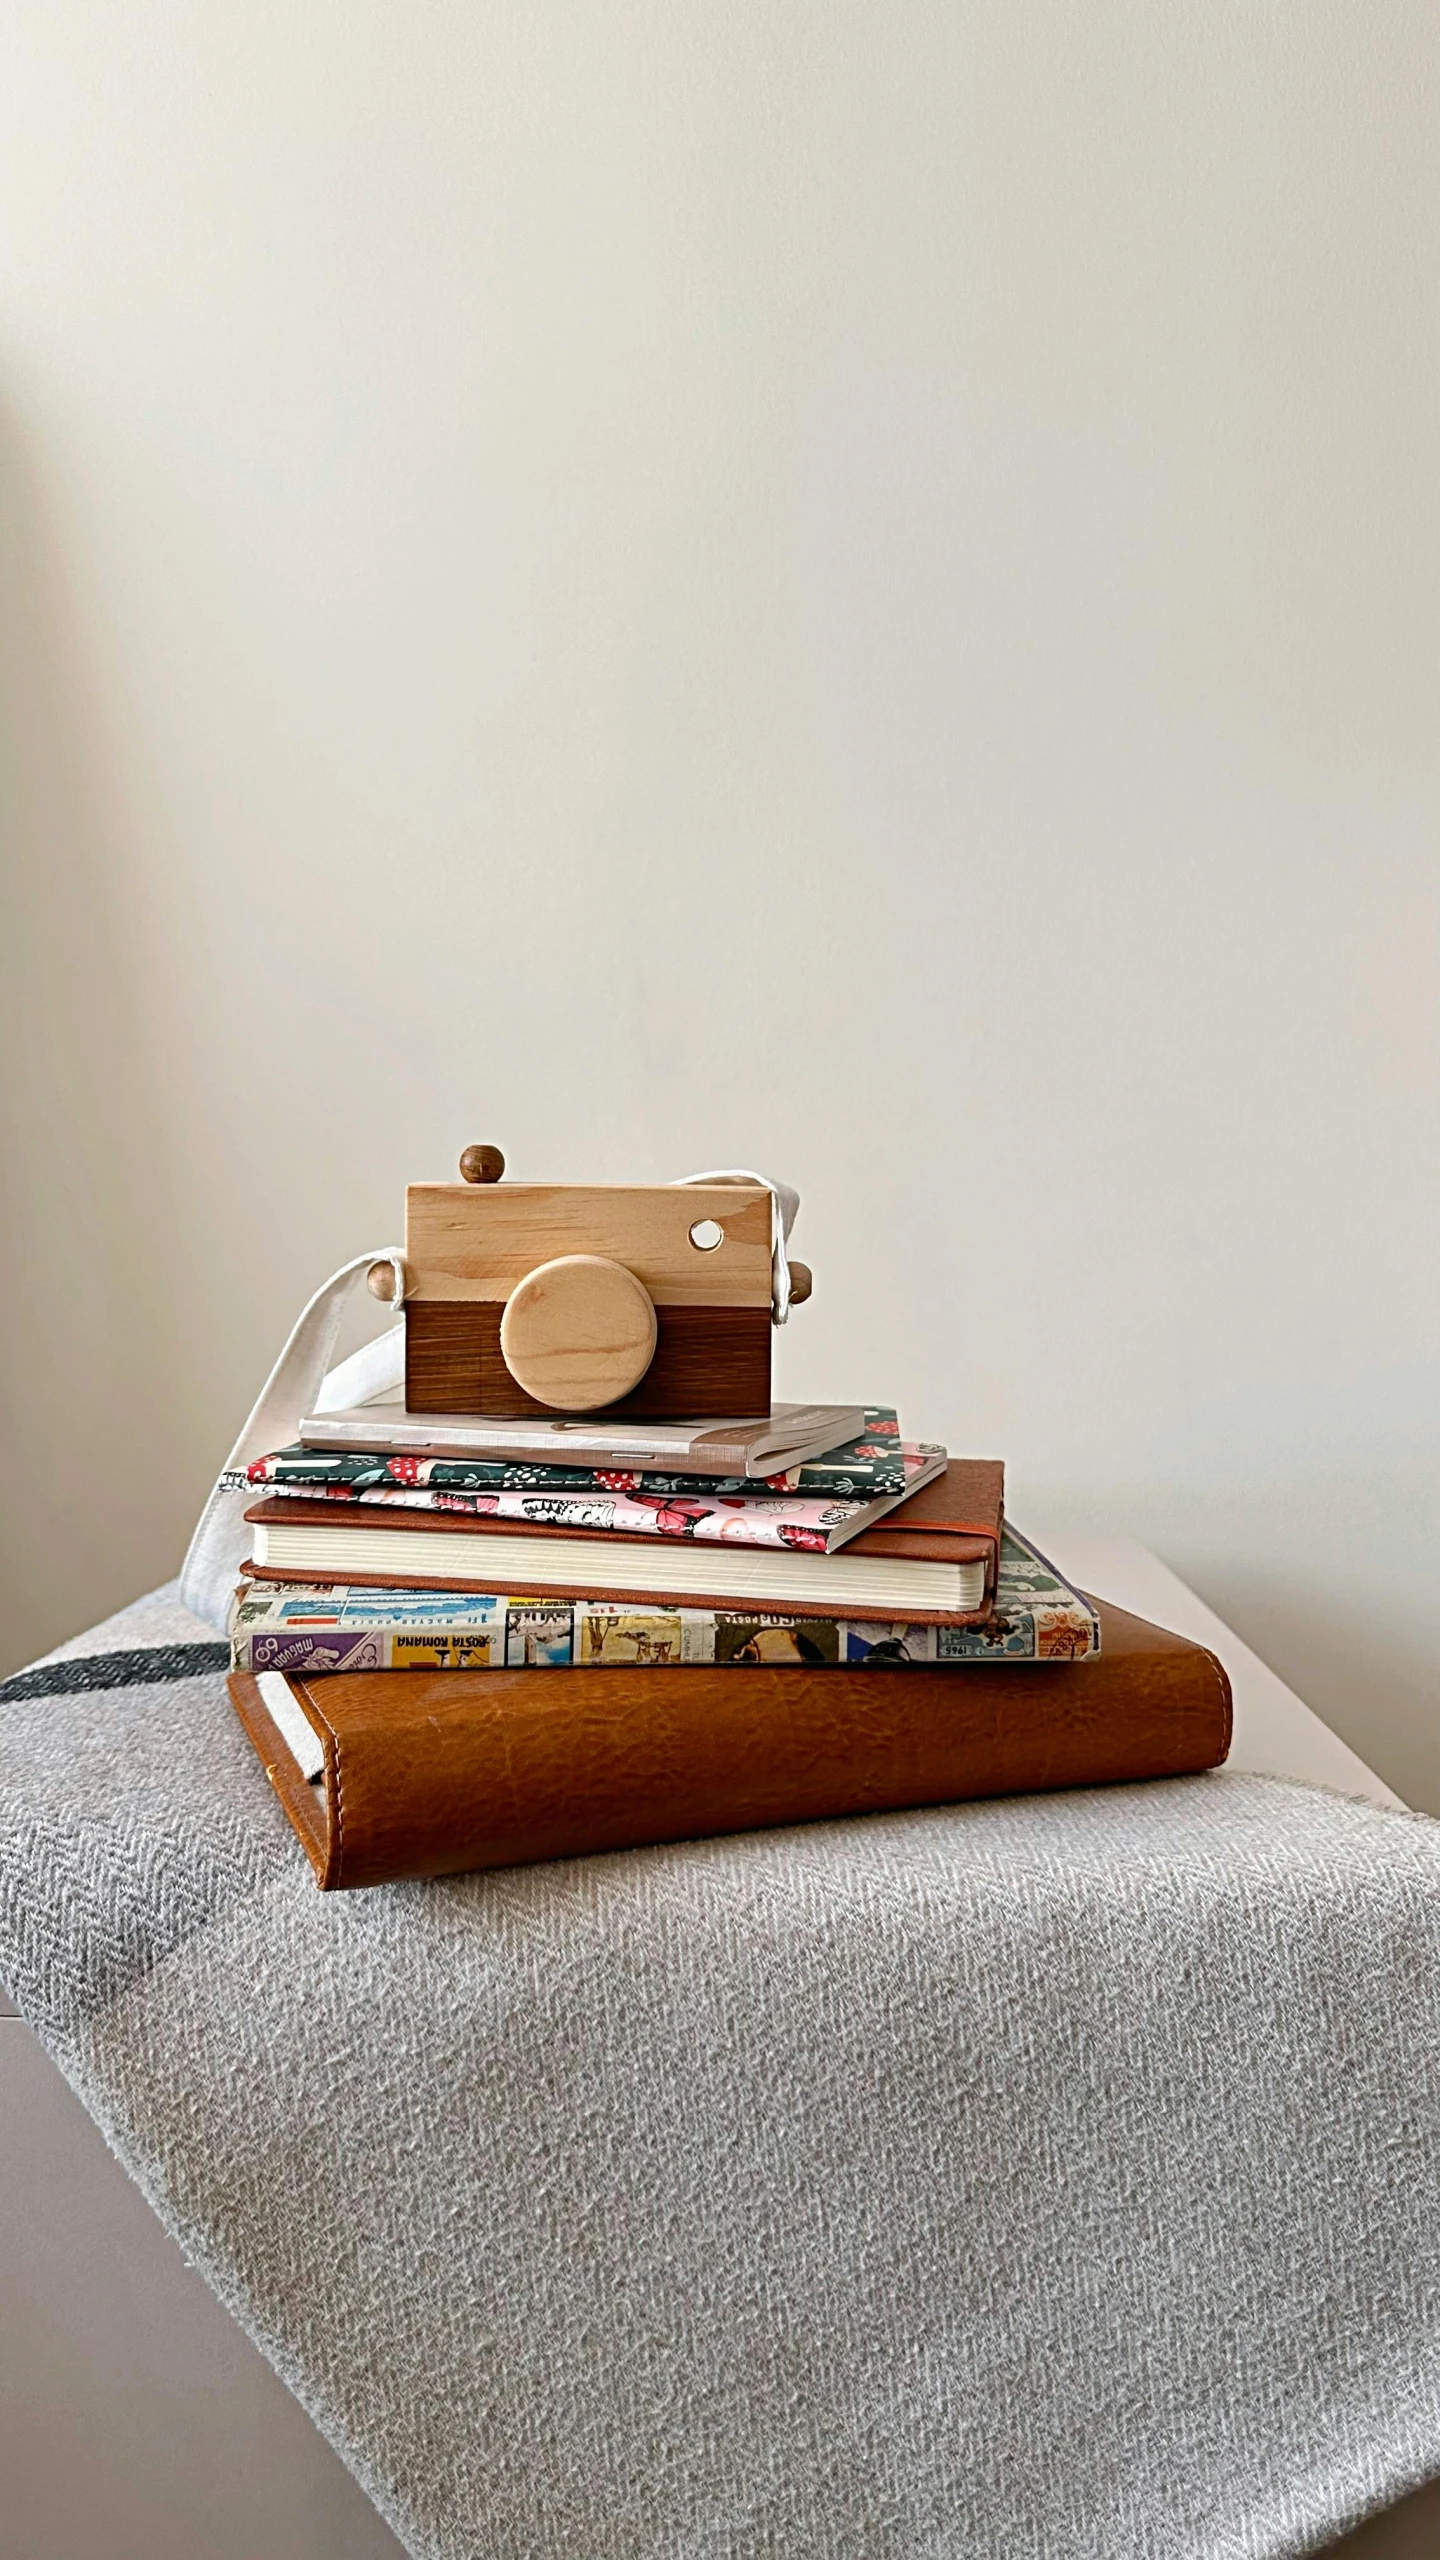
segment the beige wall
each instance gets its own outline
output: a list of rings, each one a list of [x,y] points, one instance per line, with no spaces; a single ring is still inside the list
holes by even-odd
[[[1053,0],[475,5],[51,0],[0,25],[0,395],[6,705],[4,1653],[14,1662],[170,1571],[208,1478],[298,1302],[339,1260],[395,1233],[402,1185],[491,1135],[520,1174],[658,1178],[718,1160],[765,1164],[801,1184],[818,1296],[785,1339],[787,1388],[896,1397],[910,1426],[1009,1456],[1016,1515],[1114,1526],[1151,1541],[1410,1797],[1440,1807],[1436,1659],[1440,858],[1437,854],[1437,18],[1426,0],[1189,7]]]

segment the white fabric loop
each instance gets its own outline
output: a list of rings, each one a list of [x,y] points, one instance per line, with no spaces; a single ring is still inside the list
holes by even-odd
[[[770,1191],[772,1203],[772,1322],[778,1326],[787,1323],[791,1299],[791,1278],[787,1251],[788,1239],[799,1208],[799,1194],[792,1188],[751,1170],[732,1168],[701,1173],[681,1178],[674,1187],[696,1187],[711,1184],[751,1182]]]
[[[252,1460],[292,1440],[299,1421],[307,1411],[338,1409],[391,1392],[404,1376],[404,1326],[397,1325],[326,1374],[345,1306],[361,1277],[376,1260],[389,1260],[396,1268],[397,1286],[403,1286],[403,1261],[399,1248],[385,1248],[359,1256],[344,1266],[317,1291],[299,1317],[252,1410],[194,1532],[180,1576],[180,1595],[185,1605],[213,1627],[224,1628],[234,1587],[251,1548],[243,1515],[252,1498],[246,1488],[227,1485],[226,1478],[244,1470]]]

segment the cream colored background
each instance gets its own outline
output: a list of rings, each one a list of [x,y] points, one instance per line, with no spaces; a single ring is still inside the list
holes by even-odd
[[[1429,0],[1160,8],[1052,0],[479,5],[51,0],[0,22],[0,304],[6,709],[4,1650],[13,1663],[171,1570],[212,1471],[299,1301],[342,1258],[397,1234],[402,1186],[492,1136],[521,1175],[653,1179],[716,1162],[761,1163],[799,1183],[818,1292],[784,1338],[786,1390],[895,1396],[910,1426],[1008,1456],[1016,1515],[1134,1532],[1158,1548],[1405,1794],[1437,1807],[1437,1142],[1440,1138],[1436,41]]]

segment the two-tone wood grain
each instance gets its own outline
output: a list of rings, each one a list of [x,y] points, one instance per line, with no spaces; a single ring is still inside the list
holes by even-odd
[[[418,1184],[407,1192],[405,1255],[407,1404],[413,1412],[478,1411],[503,1416],[549,1411],[614,1411],[654,1418],[769,1411],[773,1205],[768,1188],[746,1181],[689,1186],[556,1186],[473,1178],[457,1184]],[[482,1177],[498,1150],[473,1149],[472,1175]],[[383,1290],[388,1266],[376,1266],[375,1281]]]

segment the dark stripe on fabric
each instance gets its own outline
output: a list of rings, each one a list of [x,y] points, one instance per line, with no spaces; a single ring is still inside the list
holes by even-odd
[[[127,1650],[43,1664],[20,1672],[0,1683],[0,1704],[47,1696],[171,1681],[229,1669],[231,1651],[226,1643],[193,1642]]]

